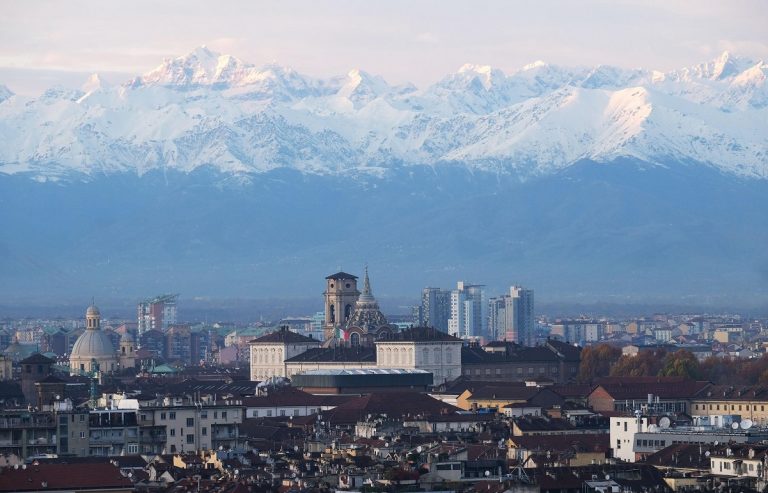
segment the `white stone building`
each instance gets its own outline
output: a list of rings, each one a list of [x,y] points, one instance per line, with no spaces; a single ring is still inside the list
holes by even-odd
[[[418,369],[428,371],[433,374],[433,383],[437,385],[461,376],[461,354],[462,340],[434,328],[415,327],[403,331],[394,335],[392,339],[376,341],[376,368]]]
[[[265,335],[250,342],[250,380],[255,381],[261,381],[273,377],[287,377],[285,361],[305,352],[309,349],[320,347],[321,341],[290,331],[287,327],[283,327],[277,331]]]

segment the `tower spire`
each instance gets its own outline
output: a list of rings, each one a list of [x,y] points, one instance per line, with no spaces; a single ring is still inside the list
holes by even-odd
[[[368,272],[368,268],[367,263],[365,267],[364,283],[363,294],[366,295],[372,295],[371,290],[369,277]]]

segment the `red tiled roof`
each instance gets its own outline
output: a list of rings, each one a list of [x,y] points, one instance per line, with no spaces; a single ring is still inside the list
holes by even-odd
[[[121,474],[119,469],[111,464],[90,464],[86,463],[74,464],[41,464],[36,465],[31,464],[24,468],[16,469],[12,467],[3,468],[0,474],[0,492],[12,492],[58,490],[118,489],[132,490],[133,486],[132,482]]]

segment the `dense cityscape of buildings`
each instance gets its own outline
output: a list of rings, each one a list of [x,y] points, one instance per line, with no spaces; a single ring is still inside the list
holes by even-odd
[[[250,324],[184,323],[174,294],[139,302],[135,321],[110,318],[94,305],[85,308],[84,320],[6,320],[0,323],[0,491],[344,491],[601,491],[764,490],[768,456],[768,381],[759,376],[750,385],[716,383],[693,375],[586,375],[586,348],[611,347],[617,357],[641,362],[650,355],[684,353],[697,361],[750,362],[767,358],[768,328],[765,320],[746,320],[734,315],[661,315],[625,320],[602,318],[553,319],[534,313],[534,290],[513,285],[506,294],[489,297],[483,285],[459,281],[455,289],[425,288],[412,320],[385,316],[376,299],[367,269],[359,286],[357,276],[342,271],[325,277],[324,310],[318,314]]]

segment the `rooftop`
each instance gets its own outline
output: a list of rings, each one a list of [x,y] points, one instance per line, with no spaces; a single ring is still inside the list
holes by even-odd
[[[320,341],[310,337],[299,334],[288,329],[287,326],[283,326],[278,330],[264,335],[251,341],[250,344],[259,343],[310,343],[314,342],[319,344]]]
[[[431,327],[410,327],[392,335],[391,339],[377,341],[377,343],[398,342],[430,342],[434,341],[445,342],[462,342],[462,340],[438,329]]]
[[[118,468],[109,463],[40,463],[28,465],[24,468],[16,468],[7,467],[2,469],[0,484],[0,492],[12,492],[58,490],[117,490],[124,489],[128,491],[133,490],[133,484],[128,478],[123,476]]]
[[[346,273],[342,271],[341,271],[334,274],[327,276],[326,279],[331,280],[329,279],[338,280],[353,279],[357,279],[358,277],[351,274]]]
[[[357,347],[337,346],[325,348],[311,348],[300,354],[286,360],[285,363],[304,362],[351,362],[372,363],[376,363],[376,353],[374,348],[366,347]]]

